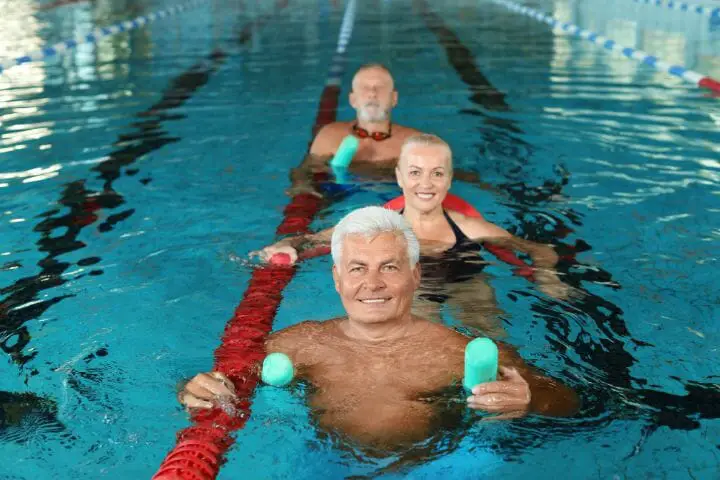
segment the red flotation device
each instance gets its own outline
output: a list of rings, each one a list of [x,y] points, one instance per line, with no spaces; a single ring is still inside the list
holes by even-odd
[[[492,244],[488,242],[484,242],[483,247],[500,260],[508,264],[518,267],[515,271],[516,274],[524,277],[533,282],[533,268],[517,257],[514,252],[506,248]],[[484,218],[472,205],[460,197],[448,192],[442,204],[445,209],[455,211],[468,217],[477,218]],[[404,196],[399,196],[383,205],[385,208],[397,211],[402,210],[405,206],[405,201]]]
[[[469,217],[478,218],[483,218],[483,216],[470,204],[460,197],[450,193],[448,193],[442,203],[443,207],[446,209],[458,212]],[[385,208],[397,211],[404,209],[405,205],[405,201],[404,196],[399,196],[385,204],[384,207]]]

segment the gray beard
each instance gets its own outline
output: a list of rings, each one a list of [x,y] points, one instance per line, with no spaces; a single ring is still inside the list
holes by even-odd
[[[359,120],[372,123],[377,123],[385,121],[389,119],[389,111],[385,110],[371,113],[366,110],[366,105],[358,110],[357,114]]]

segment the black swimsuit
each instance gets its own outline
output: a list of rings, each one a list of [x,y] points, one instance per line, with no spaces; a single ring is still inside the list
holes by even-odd
[[[419,297],[440,303],[444,302],[449,296],[442,292],[446,291],[445,284],[465,281],[482,272],[487,263],[479,254],[483,249],[481,245],[467,237],[445,210],[443,213],[455,236],[455,244],[439,256],[427,256],[421,255],[420,260],[422,268],[422,290],[427,293],[421,293]]]
[[[465,235],[464,233],[452,219],[445,210],[442,211],[456,238],[455,244],[449,249],[444,252],[446,254],[450,253],[473,252],[482,250],[482,246]]]

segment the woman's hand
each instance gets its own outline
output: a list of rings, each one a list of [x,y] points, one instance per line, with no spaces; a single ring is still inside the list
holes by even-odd
[[[250,252],[249,256],[251,257],[256,256],[265,262],[269,262],[274,255],[279,254],[285,254],[289,256],[291,265],[296,263],[298,259],[298,254],[297,249],[292,246],[279,242],[264,248],[262,250]]]

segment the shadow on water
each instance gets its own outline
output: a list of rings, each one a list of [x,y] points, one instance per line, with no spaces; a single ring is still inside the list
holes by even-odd
[[[41,441],[46,435],[67,434],[65,426],[57,420],[58,409],[55,402],[38,396],[32,393],[13,393],[0,391],[0,442],[11,442],[24,444]]]

